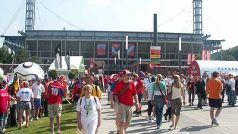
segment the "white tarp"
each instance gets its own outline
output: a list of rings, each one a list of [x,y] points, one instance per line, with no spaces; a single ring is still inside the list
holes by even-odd
[[[72,69],[81,70],[79,69],[83,67],[84,69],[84,65],[83,56],[70,56],[70,69]],[[66,61],[65,60],[65,56],[63,56],[61,57],[62,63],[62,67],[57,69],[56,69],[55,64],[55,59],[51,65],[50,64],[49,70],[56,70],[66,71],[68,70]]]
[[[32,62],[25,62],[23,63],[18,65],[14,70],[14,74],[17,74],[18,76],[20,75],[25,77],[29,80],[30,79],[34,79],[38,78],[40,79],[44,79],[44,72],[42,68],[37,64]]]
[[[3,76],[4,74],[4,72],[2,68],[0,68],[0,76]]]

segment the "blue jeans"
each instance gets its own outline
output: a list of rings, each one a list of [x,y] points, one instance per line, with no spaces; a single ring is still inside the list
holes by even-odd
[[[3,133],[3,128],[4,130],[7,123],[7,118],[8,116],[7,115],[9,114],[5,113],[0,113],[0,133]]]
[[[154,98],[154,103],[156,118],[156,123],[159,128],[161,125],[163,113],[164,104],[163,97],[159,95],[155,95]]]

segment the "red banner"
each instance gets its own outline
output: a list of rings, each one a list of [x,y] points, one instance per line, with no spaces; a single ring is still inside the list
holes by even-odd
[[[202,53],[202,60],[206,60],[207,58],[207,54],[206,50],[203,50]]]
[[[98,44],[97,47],[97,55],[104,56],[106,53],[106,44]]]
[[[117,56],[118,54],[119,49],[120,51],[120,44],[116,43],[114,44],[112,44],[112,56]]]

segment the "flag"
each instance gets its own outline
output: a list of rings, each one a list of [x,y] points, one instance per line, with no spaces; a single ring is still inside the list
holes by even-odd
[[[93,57],[90,62],[90,68],[93,68],[94,66],[94,64],[95,62]]]
[[[65,60],[67,67],[68,70],[70,70],[70,50],[69,48],[65,56]]]
[[[58,45],[55,49],[55,67],[56,69],[61,68],[62,68],[62,64],[61,55],[62,51],[61,48],[61,43],[59,44]]]
[[[192,57],[191,62],[192,62],[196,59],[195,54],[192,54]]]
[[[190,65],[191,63],[191,55],[192,57],[191,53],[188,53],[187,58],[187,64]]]
[[[13,87],[16,92],[18,91],[20,87],[19,84],[19,77],[18,79],[17,74],[15,74],[13,80],[13,84],[12,82]]]

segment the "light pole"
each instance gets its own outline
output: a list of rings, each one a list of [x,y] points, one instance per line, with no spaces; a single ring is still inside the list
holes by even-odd
[[[178,58],[179,59],[178,63],[179,67],[179,75],[181,71],[181,36],[179,36],[179,45]]]
[[[141,56],[139,59],[139,67],[138,74],[141,70]]]
[[[126,35],[126,69],[128,69],[128,35]]]
[[[114,61],[115,67],[114,73],[116,74],[116,57],[114,57]]]

